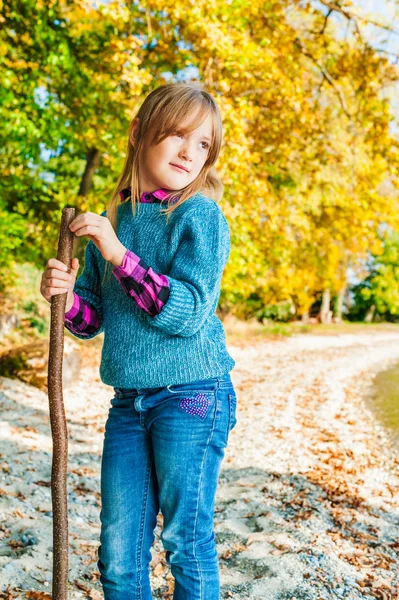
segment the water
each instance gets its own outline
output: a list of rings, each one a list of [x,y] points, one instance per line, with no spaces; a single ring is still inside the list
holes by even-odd
[[[375,377],[369,401],[371,407],[380,421],[387,429],[395,441],[399,444],[399,363],[390,368],[380,372]]]

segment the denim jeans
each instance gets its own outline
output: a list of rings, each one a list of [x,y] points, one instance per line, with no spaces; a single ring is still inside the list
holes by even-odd
[[[159,388],[126,389],[116,388],[106,423],[101,468],[101,532],[97,563],[105,600],[148,600],[152,598],[149,573],[149,565],[157,515],[160,509],[164,518],[161,539],[175,581],[173,600],[220,600],[220,584],[218,558],[213,527],[215,497],[221,465],[230,432],[236,424],[236,395],[230,374],[219,377]]]

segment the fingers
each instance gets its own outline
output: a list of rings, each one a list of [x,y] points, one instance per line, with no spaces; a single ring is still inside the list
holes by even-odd
[[[91,238],[96,236],[97,235],[101,232],[101,228],[100,224],[96,225],[95,225],[89,224],[91,225],[80,226],[77,230],[75,227],[75,234],[76,236],[80,236],[85,235]]]
[[[91,212],[86,212],[77,216],[69,225],[69,229],[74,232],[78,235],[78,231],[85,226],[93,226],[97,228],[103,225],[104,217]]]
[[[46,288],[46,296],[48,299],[52,297],[53,296],[58,295],[65,294],[69,292],[69,289],[65,288],[58,288],[52,287],[54,288]]]
[[[75,268],[68,270],[65,264],[57,259],[52,258],[47,262],[47,267],[42,276],[40,291],[44,298],[49,301],[53,295],[63,294],[73,290],[77,272],[79,267],[79,262],[77,258],[72,259],[72,264]]]
[[[63,284],[61,280],[53,280],[49,286],[48,280],[44,279],[43,278],[41,286],[40,291],[44,298],[49,302],[50,302],[52,296],[67,293],[71,290],[66,286],[69,285],[64,282]]]
[[[75,275],[59,271],[56,269],[50,269],[45,272],[44,276],[44,280],[47,286],[61,287],[59,286],[67,287],[72,284],[73,284],[75,280]]]
[[[67,273],[77,272],[79,269],[79,261],[76,257],[72,259],[71,269],[68,269],[66,265],[62,262],[55,258],[52,258],[48,260],[46,269],[45,273],[52,269],[55,269],[62,272]]]
[[[67,275],[71,279],[67,280],[60,277],[53,276],[43,279],[42,284],[42,295],[47,299],[54,295],[66,293],[73,290],[75,278],[67,274],[62,273],[62,276]]]
[[[55,258],[50,258],[47,263],[47,268],[55,268],[61,271],[63,271],[67,272],[68,270],[67,266],[62,262]]]
[[[77,258],[73,258],[72,261],[71,268],[71,272],[75,274],[76,274],[79,269],[79,261]]]

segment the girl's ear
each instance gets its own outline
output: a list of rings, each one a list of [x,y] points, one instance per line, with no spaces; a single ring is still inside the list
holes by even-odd
[[[130,130],[130,141],[134,148],[136,140],[137,139],[135,139],[137,135],[139,124],[139,119],[136,117],[132,122]]]

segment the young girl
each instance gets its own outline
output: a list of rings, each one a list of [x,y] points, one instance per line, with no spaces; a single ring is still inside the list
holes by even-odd
[[[115,391],[106,423],[101,468],[101,533],[97,564],[106,600],[149,600],[151,596],[149,566],[158,510],[164,517],[161,539],[175,580],[174,600],[220,600],[218,559],[213,528],[214,503],[220,469],[230,431],[236,425],[236,393],[229,373],[236,363],[227,351],[224,327],[215,313],[220,293],[221,277],[230,252],[229,226],[217,202],[223,189],[214,167],[221,147],[222,127],[220,112],[212,96],[199,85],[180,83],[162,85],[148,95],[130,126],[126,162],[107,210],[99,215],[89,212],[78,215],[69,226],[77,236],[87,236],[84,270],[75,283],[79,263],[74,257],[71,269],[52,257],[42,277],[41,293],[49,302],[52,295],[67,293],[65,325],[76,338],[89,339],[104,331],[100,378]]]

